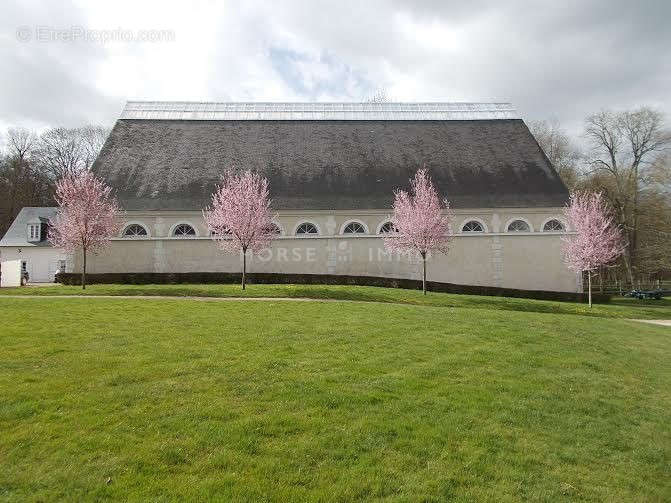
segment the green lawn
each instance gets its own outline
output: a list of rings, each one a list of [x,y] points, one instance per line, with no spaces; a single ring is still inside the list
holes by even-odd
[[[179,299],[0,298],[0,501],[80,501],[113,499],[137,501],[340,501],[363,500],[416,501],[669,501],[671,490],[671,329],[624,320],[513,310],[517,300],[431,295],[424,299],[407,291],[329,287],[329,292],[355,292],[371,301],[407,295],[407,302],[463,306],[458,308],[377,303],[254,301],[207,302]],[[317,294],[319,287],[252,287],[247,295],[292,292]],[[240,290],[203,286],[198,291],[238,295]],[[135,289],[99,286],[87,290],[91,294]],[[598,306],[619,313],[636,308],[625,306]]]
[[[585,304],[500,297],[433,293],[424,296],[421,291],[413,290],[358,286],[330,285],[248,285],[246,290],[242,290],[239,285],[219,284],[177,284],[175,285],[88,285],[85,291],[79,286],[68,286],[9,288],[0,289],[0,295],[110,295],[183,296],[226,297],[279,297],[346,300],[408,304],[444,307],[494,309],[499,310],[581,315],[612,318],[655,319],[671,319],[671,299],[667,298],[657,301],[643,301],[615,296],[609,305],[594,305],[591,309]]]

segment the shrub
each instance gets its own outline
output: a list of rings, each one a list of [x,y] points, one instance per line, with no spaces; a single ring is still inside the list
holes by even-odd
[[[365,276],[325,275],[317,274],[255,273],[249,273],[247,280],[249,284],[270,284],[353,285],[422,290],[422,282],[418,280]],[[241,273],[208,272],[191,272],[189,273],[100,273],[87,275],[87,283],[92,284],[239,284],[241,280]],[[573,302],[584,302],[588,296],[582,293],[516,289],[484,286],[462,285],[429,281],[427,287],[430,292],[510,297]],[[58,273],[55,281],[67,285],[80,285],[81,275],[77,273]],[[593,302],[606,303],[610,301],[610,295],[593,295]]]

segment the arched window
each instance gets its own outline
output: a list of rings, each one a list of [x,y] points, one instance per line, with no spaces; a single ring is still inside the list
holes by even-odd
[[[379,234],[384,234],[393,232],[397,232],[392,222],[388,221],[381,225],[379,230]]]
[[[520,219],[516,219],[509,223],[507,230],[509,232],[531,232],[529,224],[525,221]]]
[[[543,232],[560,232],[564,231],[564,225],[559,220],[555,219],[551,219],[546,222],[543,226]]]
[[[131,224],[126,226],[123,232],[123,237],[140,237],[148,235],[146,228],[139,224]]]
[[[272,234],[279,235],[281,235],[282,232],[280,228],[276,223],[272,222],[271,222],[268,227]]]
[[[464,224],[462,228],[462,232],[484,232],[484,228],[482,224],[479,222],[475,220],[470,220]]]
[[[176,226],[173,231],[173,236],[178,237],[187,237],[196,236],[195,230],[192,226],[188,224],[183,223]]]
[[[343,234],[365,234],[366,230],[365,226],[361,223],[356,221],[354,221],[345,225],[343,229]]]
[[[317,235],[318,231],[317,227],[313,224],[309,222],[304,222],[299,225],[296,229],[296,235]]]

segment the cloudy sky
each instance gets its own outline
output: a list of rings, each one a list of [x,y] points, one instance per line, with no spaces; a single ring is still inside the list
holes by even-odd
[[[0,20],[0,128],[15,125],[40,128],[51,125],[112,124],[127,99],[247,101],[361,101],[382,87],[395,101],[512,101],[527,119],[557,119],[573,134],[581,132],[583,116],[603,108],[624,108],[649,105],[671,113],[671,1],[519,1],[447,0],[332,1],[158,2],[139,1],[89,2],[4,0]]]

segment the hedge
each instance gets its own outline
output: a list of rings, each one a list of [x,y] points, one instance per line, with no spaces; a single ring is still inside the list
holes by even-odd
[[[383,277],[307,274],[262,273],[247,273],[247,284],[295,284],[354,285],[421,290],[422,284],[420,280],[388,278]],[[233,284],[241,282],[241,273],[205,272],[193,272],[189,273],[109,273],[87,274],[87,284]],[[516,289],[484,286],[464,285],[427,281],[427,289],[432,292],[509,297],[574,302],[585,302],[588,294],[580,293]],[[81,285],[81,273],[58,273],[55,281],[66,285]],[[593,303],[606,303],[610,301],[610,295],[593,294]]]

